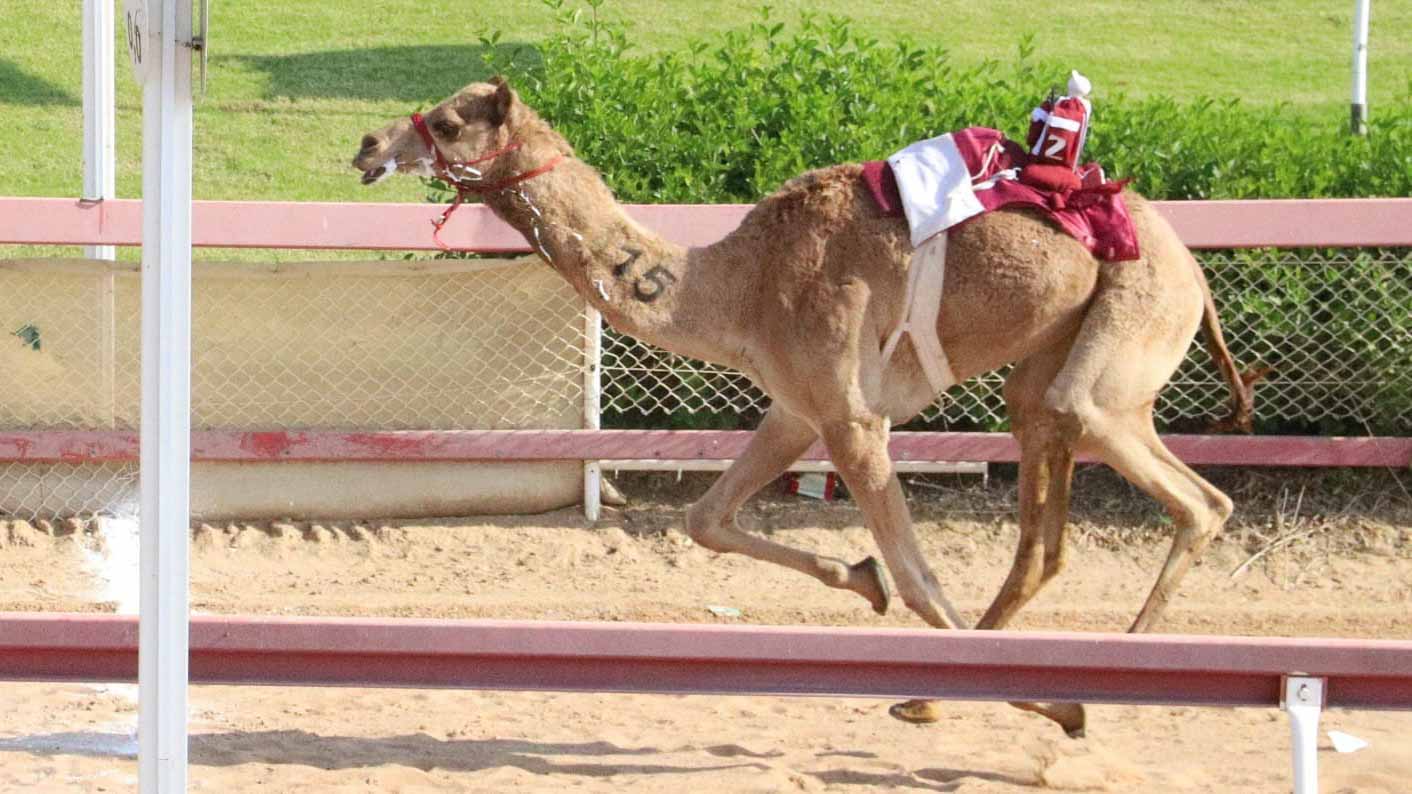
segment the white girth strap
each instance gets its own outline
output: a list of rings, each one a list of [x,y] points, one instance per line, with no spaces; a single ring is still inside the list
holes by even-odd
[[[910,335],[915,352],[934,393],[941,393],[957,382],[940,342],[936,329],[943,289],[948,233],[943,231],[926,240],[913,253],[904,300],[905,310],[902,320],[889,336],[882,350],[882,365],[886,368],[904,331]]]

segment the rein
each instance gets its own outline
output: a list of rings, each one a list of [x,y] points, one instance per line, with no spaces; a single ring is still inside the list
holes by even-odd
[[[430,221],[434,227],[433,240],[444,251],[453,250],[440,239],[440,232],[456,209],[472,194],[484,195],[498,192],[553,170],[567,156],[561,153],[540,166],[488,185],[473,181],[481,178],[481,172],[472,166],[520,149],[523,142],[515,141],[502,148],[468,161],[446,161],[421,113],[413,113],[410,118],[415,129],[434,158],[434,173],[454,188],[457,194],[449,206],[439,217]],[[469,172],[469,176],[458,176],[453,173],[453,169]]]

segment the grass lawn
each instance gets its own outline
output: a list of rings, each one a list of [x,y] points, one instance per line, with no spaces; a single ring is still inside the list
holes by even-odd
[[[472,3],[465,0],[374,0],[370,2],[247,0],[214,4],[210,93],[197,107],[195,194],[197,198],[356,201],[421,200],[414,180],[392,180],[372,189],[362,188],[347,164],[362,133],[429,100],[440,98],[481,74],[479,36],[498,29],[504,45],[533,44],[554,18],[539,2]],[[1104,93],[1235,96],[1252,103],[1288,102],[1314,123],[1346,124],[1353,1],[1293,0],[1088,0],[1049,4],[1003,0],[975,3],[952,0],[895,0],[886,4],[819,0],[774,2],[774,18],[792,22],[802,10],[850,15],[863,30],[888,41],[904,36],[945,46],[962,62],[1012,58],[1023,33],[1040,37],[1037,57],[1079,67],[1095,80],[1100,117]],[[75,196],[81,185],[80,3],[45,0],[5,0],[9,44],[0,51],[0,136],[6,161],[0,194]],[[757,16],[758,3],[739,0],[610,0],[602,13],[633,21],[633,38],[640,49],[669,48],[746,25]],[[1373,3],[1370,102],[1375,115],[1380,103],[1407,102],[1412,80],[1412,2]],[[119,196],[140,195],[140,95],[119,45],[118,104]]]

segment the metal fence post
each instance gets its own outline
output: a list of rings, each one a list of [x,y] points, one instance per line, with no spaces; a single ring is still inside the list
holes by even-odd
[[[1289,714],[1291,727],[1294,790],[1294,794],[1317,794],[1319,789],[1317,747],[1319,722],[1324,703],[1326,678],[1292,674],[1284,678],[1281,708]]]
[[[189,0],[149,0],[141,3],[150,32],[130,22],[129,39],[135,65],[144,62],[143,75],[142,390],[140,452],[139,785],[143,794],[178,794],[187,790],[187,704],[189,632],[189,535],[191,327],[191,188],[193,105],[191,86],[193,11]]]
[[[584,357],[585,361],[583,396],[584,428],[597,431],[601,426],[602,323],[600,313],[588,305],[585,311],[584,331],[585,337]],[[595,460],[588,460],[584,462],[583,493],[584,514],[588,521],[597,521],[601,511],[601,463]]]
[[[81,199],[96,202],[115,197],[115,101],[114,0],[84,0],[82,25],[83,39],[82,69],[83,107],[83,185]],[[115,247],[110,245],[85,246],[84,254],[87,258],[115,260]]]
[[[1356,135],[1367,134],[1367,57],[1369,30],[1370,0],[1356,0],[1355,9],[1351,114],[1351,132]]]

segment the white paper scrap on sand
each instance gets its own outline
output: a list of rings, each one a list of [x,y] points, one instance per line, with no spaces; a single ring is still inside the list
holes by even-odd
[[[1329,730],[1327,734],[1331,741],[1335,750],[1340,753],[1352,753],[1363,749],[1369,746],[1368,742],[1350,734],[1333,730]]]

